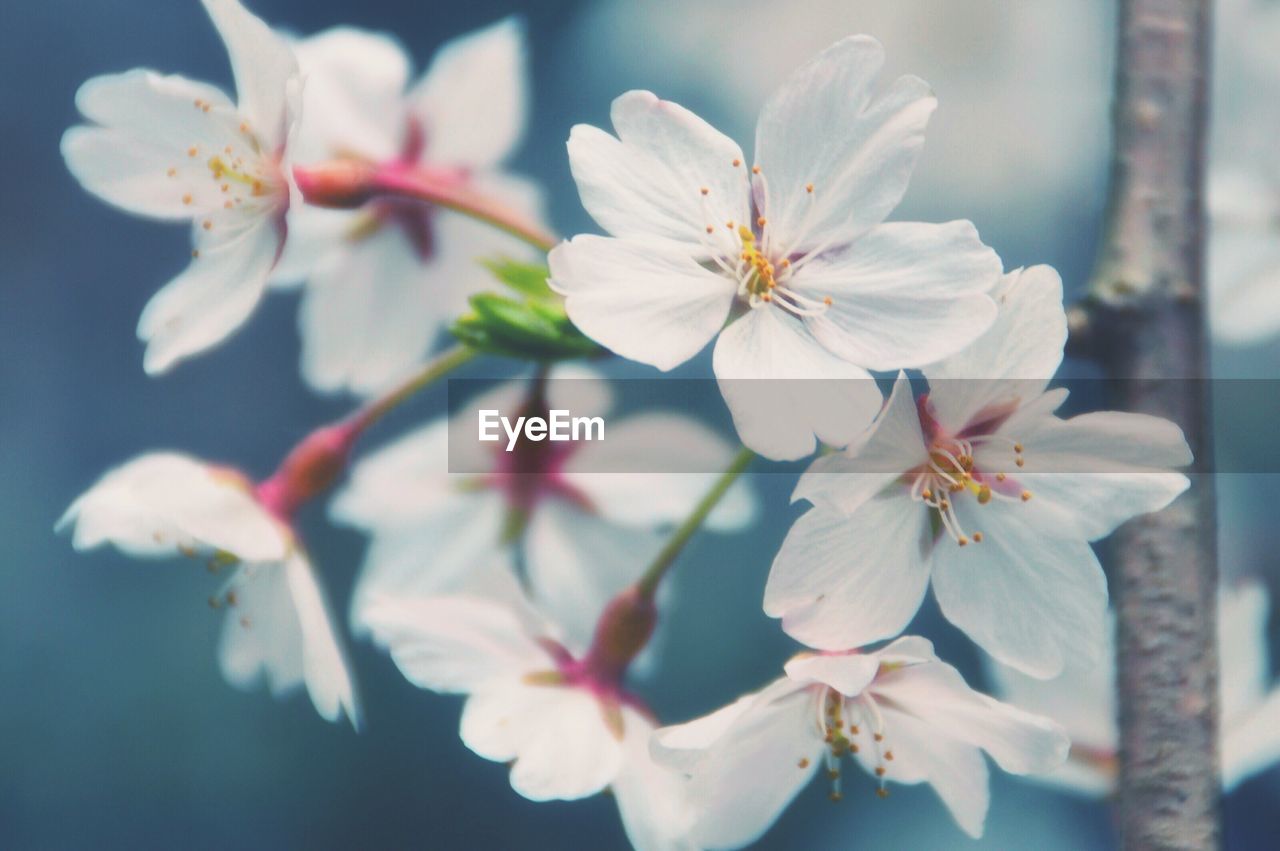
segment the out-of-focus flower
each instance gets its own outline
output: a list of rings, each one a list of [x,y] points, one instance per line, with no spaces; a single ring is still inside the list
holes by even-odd
[[[358,728],[360,715],[352,680],[323,595],[305,551],[269,495],[253,485],[239,472],[174,453],[154,453],[141,456],[110,472],[71,505],[58,524],[59,529],[73,528],[73,546],[82,552],[109,543],[130,556],[142,558],[206,557],[211,571],[230,570],[232,574],[209,605],[227,610],[218,657],[224,675],[235,686],[248,688],[264,678],[273,695],[281,696],[304,684],[318,713],[331,722],[345,716]]]
[[[1232,345],[1251,345],[1280,334],[1280,158],[1276,154],[1275,138],[1280,129],[1280,110],[1274,105],[1280,92],[1280,67],[1275,48],[1280,32],[1280,8],[1264,0],[1225,0],[1215,8],[1215,35],[1220,49],[1214,49],[1214,90],[1208,186],[1209,227],[1208,272],[1211,329],[1216,342]]]
[[[522,134],[527,108],[527,75],[524,30],[519,20],[511,18],[443,45],[421,79],[409,87],[409,59],[393,38],[349,28],[331,29],[294,45],[306,82],[294,160],[302,164],[339,157],[430,172],[435,181],[465,185],[532,215],[542,205],[535,186],[500,169]],[[355,210],[330,210],[299,204],[289,214],[290,242],[273,279],[284,286],[307,281],[301,315],[304,377],[319,390],[370,393],[390,385],[422,361],[446,324],[466,311],[466,298],[493,281],[477,260],[499,254],[526,256],[528,249],[488,225],[417,202],[379,198]]]
[[[816,439],[843,446],[879,406],[879,394],[870,380],[847,381],[839,394],[829,384],[798,379],[867,379],[866,370],[920,365],[951,354],[981,335],[995,316],[987,293],[999,278],[999,261],[970,223],[882,223],[905,191],[936,101],[925,82],[907,76],[876,92],[884,49],[872,38],[857,35],[840,41],[794,73],[764,106],[757,127],[755,164],[749,166],[737,144],[682,107],[636,90],[614,100],[611,117],[617,137],[585,124],[574,127],[569,142],[571,166],[586,210],[613,237],[577,236],[550,253],[551,286],[566,295],[568,315],[584,333],[623,356],[667,370],[685,362],[715,337],[714,369],[744,444],[769,458],[798,458],[813,452]],[[734,309],[742,314],[724,327]]]
[[[1208,249],[1209,311],[1211,330],[1216,341],[1230,345],[1247,345],[1261,342],[1280,333],[1280,161],[1274,162],[1274,173],[1266,173],[1255,160],[1248,166],[1216,165],[1211,173],[1209,184],[1210,242]],[[1280,90],[1280,75],[1276,75],[1275,87]]]
[[[511,764],[510,782],[515,791],[534,801],[578,799],[612,789],[629,838],[638,849],[692,849],[681,837],[688,821],[679,778],[653,764],[648,745],[655,724],[649,711],[621,682],[628,663],[647,639],[655,616],[651,602],[625,594],[606,607],[600,598],[590,602],[589,617],[601,620],[590,646],[574,643],[556,623],[520,600],[501,602],[478,595],[369,597],[364,616],[377,641],[386,646],[405,677],[422,689],[467,695],[459,730],[464,743],[480,757]]]
[[[709,848],[736,848],[757,840],[820,768],[832,781],[832,799],[841,798],[841,760],[847,755],[878,780],[880,795],[887,794],[886,782],[931,783],[965,833],[980,837],[989,803],[988,772],[981,751],[986,751],[1006,771],[1019,774],[1050,772],[1065,760],[1070,742],[1057,723],[998,702],[969,688],[956,670],[937,658],[929,641],[908,635],[875,652],[803,654],[786,663],[784,678],[708,716],[680,725],[660,729],[654,736],[654,759],[688,776],[686,795],[695,814],[690,838]]]
[[[1217,618],[1218,636],[1222,781],[1225,792],[1280,760],[1280,688],[1268,688],[1270,673],[1267,634],[1269,603],[1266,588],[1255,579],[1220,590]],[[1060,677],[1047,681],[1032,679],[1000,665],[989,666],[1000,694],[1016,706],[1051,717],[1063,725],[1072,740],[1070,756],[1061,768],[1041,779],[1076,793],[1100,797],[1115,791],[1118,770],[1114,646],[1111,639],[1105,657],[1097,664],[1069,663]]]
[[[1036,677],[1051,677],[1060,672],[1068,655],[1096,661],[1102,647],[1107,599],[1106,580],[1089,544],[1133,516],[1162,508],[1189,486],[1186,477],[1168,470],[1191,463],[1191,454],[1179,428],[1166,420],[1139,414],[1100,411],[1062,420],[1053,413],[1066,400],[1066,389],[1045,390],[1061,359],[1066,333],[1061,281],[1050,267],[1010,272],[995,292],[1001,314],[989,332],[953,359],[924,369],[930,392],[913,401],[908,380],[900,375],[884,411],[864,437],[843,453],[816,460],[803,476],[793,496],[815,505],[792,527],[774,564],[765,593],[765,611],[782,619],[785,631],[811,646],[836,649],[891,637],[904,629],[918,609],[930,580],[943,613],[995,658]]]
[[[496,548],[518,543],[532,593],[537,603],[554,607],[560,627],[579,642],[587,641],[594,627],[598,600],[607,599],[632,582],[664,543],[658,530],[683,520],[732,457],[734,448],[708,428],[682,415],[655,412],[610,419],[604,441],[521,443],[510,453],[500,444],[484,445],[483,455],[469,458],[459,446],[475,436],[477,409],[527,413],[558,408],[607,417],[610,403],[607,385],[589,370],[561,367],[546,381],[545,399],[529,399],[527,382],[512,382],[462,407],[451,422],[443,419],[419,428],[355,464],[349,483],[331,503],[334,519],[369,531],[373,538],[352,600],[352,624],[360,631],[366,620],[362,607],[375,595],[440,593],[458,588],[477,567],[491,561]],[[710,529],[733,530],[750,523],[756,507],[750,490],[736,486],[708,519]]]
[[[147,343],[143,367],[151,374],[163,373],[179,361],[216,345],[239,327],[256,307],[285,242],[284,216],[291,203],[287,142],[297,116],[300,85],[296,61],[285,42],[235,0],[202,0],[228,51],[236,83],[238,104],[210,85],[144,70],[92,78],[78,90],[75,102],[89,124],[68,129],[61,146],[68,167],[85,188],[113,205],[142,216],[192,221],[194,250],[191,265],[152,297],[139,320],[138,337]]]

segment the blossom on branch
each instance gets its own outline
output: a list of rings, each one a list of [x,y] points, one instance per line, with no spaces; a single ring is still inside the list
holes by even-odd
[[[756,841],[819,770],[827,774],[835,801],[844,795],[842,763],[846,756],[873,777],[882,797],[889,782],[932,785],[963,830],[972,837],[981,836],[989,801],[988,770],[981,752],[986,751],[1003,770],[1018,774],[1046,773],[1060,765],[1067,756],[1069,741],[1057,723],[996,701],[969,688],[955,669],[938,660],[929,641],[908,635],[873,653],[843,652],[798,655],[785,665],[786,676],[718,711],[688,723],[659,729],[654,737],[654,759],[687,776],[685,794],[694,813],[690,838],[708,848],[738,848]]]
[[[816,439],[842,446],[873,417],[881,398],[866,372],[922,365],[954,353],[985,331],[996,311],[987,293],[1000,277],[1000,262],[969,223],[882,223],[905,193],[936,100],[924,81],[903,76],[878,93],[876,83],[884,59],[882,46],[869,36],[841,40],[797,71],[764,106],[757,127],[754,165],[737,145],[691,112],[644,91],[631,91],[614,100],[611,115],[616,137],[592,126],[575,126],[568,142],[572,170],[586,211],[612,236],[579,235],[550,252],[551,286],[566,296],[568,315],[584,333],[622,356],[669,371],[693,356],[715,337],[714,371],[744,443],[766,457],[791,460],[812,453]],[[848,379],[838,394],[825,382],[802,379]]]
[[[108,473],[69,507],[56,528],[73,530],[73,547],[84,552],[109,543],[125,554],[140,558],[171,558],[179,555],[206,560],[211,572],[230,572],[221,590],[208,601],[213,608],[227,610],[218,657],[224,677],[235,686],[247,688],[264,679],[272,693],[279,697],[304,684],[319,715],[332,722],[345,715],[358,729],[360,713],[351,676],[322,592],[305,550],[270,496],[234,469],[207,464],[184,455],[164,452],[143,455]]]
[[[1053,413],[1066,400],[1066,389],[1045,389],[1061,360],[1066,331],[1061,282],[1054,270],[1042,266],[1007,274],[996,292],[1001,314],[988,333],[952,359],[924,368],[930,392],[913,400],[908,379],[900,374],[884,410],[866,434],[844,452],[814,461],[792,496],[814,504],[792,527],[773,564],[763,606],[792,636],[811,646],[832,649],[860,645],[898,635],[916,614],[930,581],[943,614],[998,660],[1039,678],[1055,677],[1071,655],[1096,662],[1102,649],[1107,601],[1106,579],[1089,544],[1134,516],[1163,508],[1188,486],[1187,477],[1169,470],[1191,463],[1191,453],[1177,425],[1153,416],[1100,411],[1062,420]]]
[[[300,91],[297,63],[285,42],[235,0],[202,0],[227,49],[236,83],[238,104],[208,84],[142,70],[93,78],[80,87],[75,102],[88,124],[67,130],[61,144],[68,168],[86,189],[113,205],[142,216],[193,222],[192,264],[151,298],[138,323],[137,334],[147,345],[143,367],[151,374],[163,373],[179,361],[219,344],[246,320],[259,301],[284,246],[291,190],[288,141],[297,119]]]

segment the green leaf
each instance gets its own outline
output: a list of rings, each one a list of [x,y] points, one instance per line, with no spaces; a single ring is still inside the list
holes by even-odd
[[[505,257],[498,257],[493,259],[485,259],[480,261],[482,265],[493,273],[498,280],[510,288],[527,297],[540,300],[553,300],[555,295],[546,282],[550,274],[548,267],[542,264],[522,262]]]
[[[528,298],[519,300],[500,295],[487,293],[474,296],[469,300],[473,311],[456,321],[450,330],[461,342],[479,351],[527,360],[545,362],[599,356],[604,351],[578,330],[567,317],[560,301],[545,301]]]

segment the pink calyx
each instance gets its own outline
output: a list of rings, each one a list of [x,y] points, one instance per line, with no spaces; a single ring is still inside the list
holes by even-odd
[[[302,505],[331,488],[346,469],[351,449],[362,429],[358,419],[318,428],[301,441],[286,457],[274,473],[255,487],[254,494],[259,503],[282,522],[289,523]]]

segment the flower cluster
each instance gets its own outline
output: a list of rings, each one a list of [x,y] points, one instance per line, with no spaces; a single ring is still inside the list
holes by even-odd
[[[264,479],[174,453],[148,453],[112,471],[72,504],[62,521],[78,550],[109,543],[133,557],[197,557],[228,578],[209,604],[228,613],[218,658],[233,685],[265,681],[276,695],[304,685],[322,718],[360,723],[359,703],[338,630],[294,522],[301,508],[338,486],[329,517],[367,533],[371,543],[352,595],[351,630],[385,647],[408,681],[435,692],[466,695],[459,734],[476,755],[510,765],[511,787],[530,800],[577,799],[611,789],[630,840],[641,849],[737,847],[754,842],[819,770],[842,798],[844,758],[864,768],[882,797],[893,783],[930,783],[966,834],[981,835],[989,801],[986,754],[1011,774],[1050,774],[1084,754],[1110,759],[1115,736],[1093,742],[1047,693],[1107,672],[1107,582],[1090,545],[1130,518],[1165,507],[1186,488],[1191,452],[1174,423],[1119,411],[1057,417],[1067,392],[1052,388],[1068,331],[1061,279],[1044,265],[1007,273],[971,223],[884,222],[904,195],[937,99],[922,80],[905,76],[882,86],[883,48],[869,36],[846,37],[796,71],[762,107],[753,156],[688,110],[643,91],[626,92],[612,104],[613,131],[573,127],[567,153],[584,208],[608,235],[580,235],[553,245],[540,221],[540,190],[502,167],[523,131],[527,100],[523,27],[511,19],[445,45],[415,84],[404,51],[388,37],[342,28],[299,40],[279,35],[233,0],[202,0],[230,53],[239,103],[205,84],[139,71],[88,81],[76,98],[87,123],[63,139],[67,165],[89,191],[133,213],[194,222],[193,263],[150,301],[138,326],[152,374],[218,344],[246,320],[268,286],[302,285],[302,373],[313,388],[370,397],[352,416],[312,432]],[[763,591],[763,609],[803,646],[775,682],[695,721],[663,727],[633,676],[639,664],[661,663],[662,579],[699,526],[730,533],[767,520],[740,475],[755,453],[775,461],[807,458],[823,447],[794,490],[811,507],[790,527]],[[481,406],[545,414],[569,385],[606,409],[608,392],[594,368],[551,362],[609,353],[669,371],[714,341],[712,369],[745,450],[684,415],[650,410],[617,419],[607,444],[532,445],[484,456],[475,472],[450,467],[450,418],[432,420],[348,466],[359,437],[414,392],[482,353],[531,361]],[[930,585],[943,615],[1007,670],[1010,704],[977,692],[910,627]],[[600,473],[599,454],[645,457],[660,451],[674,472]],[[449,326],[464,346],[429,360]],[[886,400],[872,371],[893,382]]]

